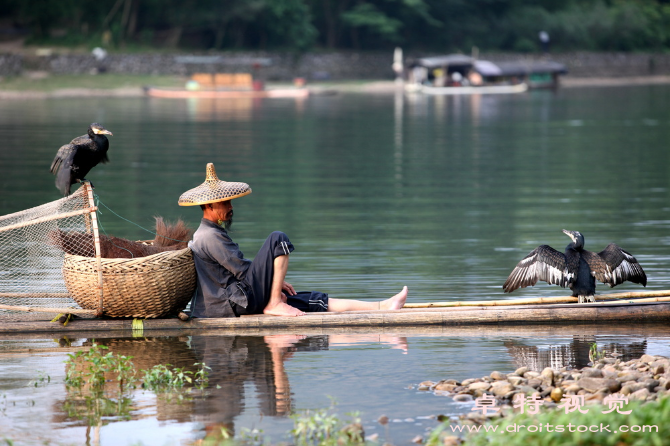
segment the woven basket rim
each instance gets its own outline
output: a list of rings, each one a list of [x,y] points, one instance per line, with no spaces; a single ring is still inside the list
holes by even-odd
[[[165,251],[147,256],[128,258],[101,258],[102,263],[109,264],[107,265],[114,264],[133,263],[141,260],[150,262],[156,260],[156,259],[163,260],[163,258],[179,257],[191,250],[192,249],[188,247],[180,250],[169,251]],[[66,253],[63,256],[70,259],[73,261],[96,261],[96,257],[83,256]]]

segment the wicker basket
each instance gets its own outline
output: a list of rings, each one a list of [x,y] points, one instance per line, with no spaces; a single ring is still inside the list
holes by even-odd
[[[104,314],[113,317],[134,317],[157,318],[174,314],[186,307],[196,288],[196,272],[190,247],[176,251],[168,251],[145,257],[130,259],[102,259]],[[63,274],[68,291],[72,297],[83,309],[98,310],[99,298],[97,262],[95,258],[64,254]]]

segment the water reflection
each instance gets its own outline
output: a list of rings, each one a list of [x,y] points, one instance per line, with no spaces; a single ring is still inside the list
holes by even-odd
[[[574,327],[518,327],[500,326],[423,328],[393,333],[348,330],[325,332],[315,329],[298,336],[290,331],[262,333],[250,329],[245,332],[220,330],[148,337],[100,338],[101,333],[89,333],[85,339],[61,338],[58,343],[35,335],[5,336],[0,342],[0,386],[2,390],[0,436],[23,441],[27,444],[38,443],[44,438],[65,438],[86,444],[162,444],[187,443],[199,438],[218,438],[223,431],[240,434],[243,429],[259,428],[278,442],[293,425],[288,416],[301,410],[329,407],[331,397],[336,400],[339,415],[360,410],[367,434],[378,433],[394,444],[403,444],[437,425],[434,416],[439,414],[458,415],[471,409],[434,394],[411,390],[418,382],[451,378],[460,380],[487,375],[495,369],[507,374],[522,365],[540,371],[544,368],[581,367],[588,363],[588,352],[594,341],[600,350],[626,360],[648,353],[669,355],[670,327],[659,325],[630,325],[625,327],[579,326],[577,335]],[[132,357],[137,369],[146,370],[160,364],[195,372],[202,361],[212,368],[205,391],[159,394],[139,388],[124,395],[118,392],[118,383],[107,381],[105,398],[87,399],[63,386],[66,354],[91,347],[95,335],[95,343],[107,346],[112,353]],[[33,386],[38,370],[51,376],[51,382]],[[398,421],[384,428],[375,421],[381,414]]]
[[[575,335],[571,341],[567,344],[554,345],[550,344],[539,347],[534,345],[528,345],[521,341],[511,340],[505,341],[504,344],[514,361],[516,367],[527,367],[531,370],[540,371],[547,367],[558,370],[564,367],[571,369],[587,367],[592,363],[589,355],[592,345],[596,344],[598,351],[603,353],[608,357],[615,357],[623,361],[639,358],[646,352],[647,343],[646,339],[628,342],[611,342],[603,344],[598,344],[595,336],[589,336]]]

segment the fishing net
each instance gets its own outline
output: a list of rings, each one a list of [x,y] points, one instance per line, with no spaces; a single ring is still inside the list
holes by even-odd
[[[92,190],[89,184],[84,183],[80,188],[67,197],[29,209],[0,217],[0,318],[17,320],[26,319],[50,319],[60,313],[72,313],[82,316],[94,316],[95,310],[83,310],[70,296],[64,282],[62,270],[65,253],[72,245],[93,246],[94,232],[97,237],[97,223]]]
[[[74,314],[82,317],[134,317],[153,318],[174,316],[186,307],[196,287],[196,274],[191,250],[187,246],[189,229],[182,224],[164,225],[162,218],[157,217],[157,227],[163,228],[153,241],[135,242],[99,233],[96,200],[89,182],[84,182],[81,187],[70,196],[30,209],[0,217],[0,319],[50,319],[59,314]],[[172,238],[172,234],[181,234],[180,239]]]

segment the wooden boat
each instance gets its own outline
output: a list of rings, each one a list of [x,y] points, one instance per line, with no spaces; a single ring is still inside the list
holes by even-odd
[[[557,87],[559,75],[567,73],[566,67],[556,62],[550,61],[492,62],[460,54],[447,55],[422,58],[412,61],[407,71],[407,80],[405,88],[408,92],[417,92],[434,95],[508,94],[521,93],[531,88]]]
[[[143,320],[141,331],[159,332],[173,330],[244,330],[248,332],[263,332],[277,330],[292,330],[298,332],[317,329],[326,332],[331,329],[342,330],[365,329],[398,330],[453,326],[509,326],[530,325],[609,324],[616,322],[643,323],[670,321],[670,290],[638,293],[622,293],[599,296],[600,298],[617,299],[584,304],[576,304],[576,298],[568,297],[537,299],[520,299],[501,301],[458,302],[411,304],[401,310],[333,313],[313,313],[298,317],[283,317],[256,315],[233,318],[194,319],[183,321],[177,318]],[[0,333],[48,333],[117,331],[136,332],[138,328],[132,319],[76,319],[66,325],[43,321],[4,321],[0,326]]]
[[[198,90],[161,88],[148,86],[143,88],[146,95],[151,97],[184,99],[190,98],[226,99],[249,98],[306,98],[311,94],[308,88],[282,88],[255,90],[212,89],[204,89]]]

